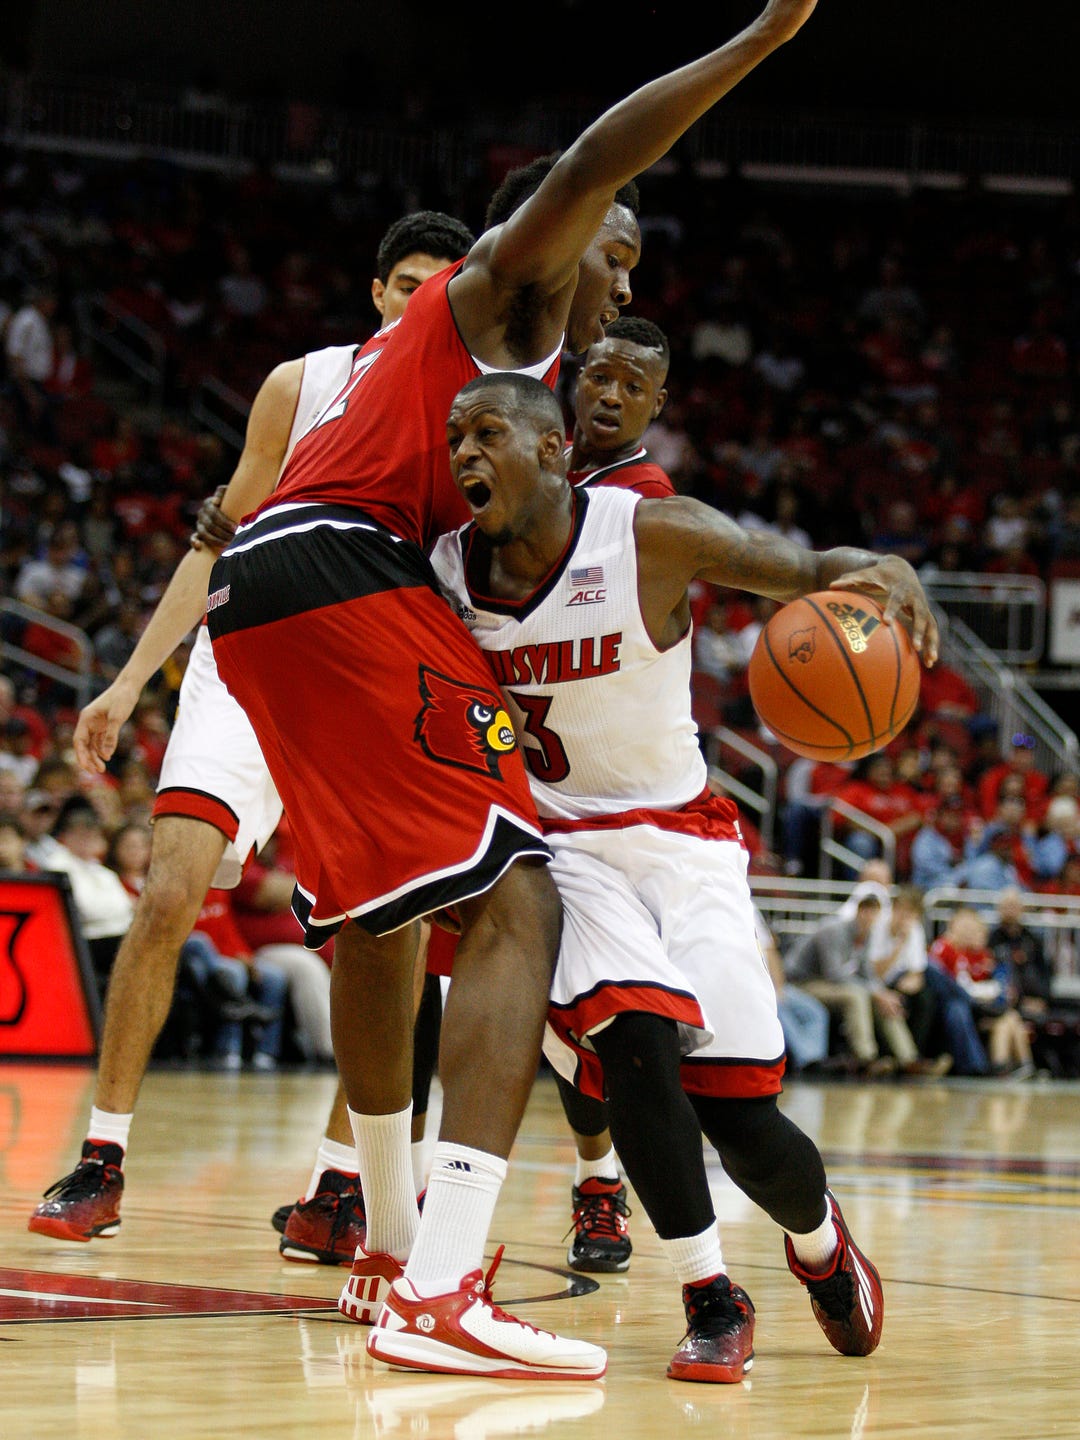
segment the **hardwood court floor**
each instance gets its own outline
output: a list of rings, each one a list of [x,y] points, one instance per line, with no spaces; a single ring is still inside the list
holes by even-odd
[[[711,1166],[728,1267],[757,1305],[756,1364],[738,1387],[668,1382],[664,1367],[684,1332],[677,1288],[646,1217],[635,1206],[631,1271],[582,1286],[564,1268],[573,1151],[550,1078],[538,1080],[495,1217],[489,1250],[506,1243],[495,1297],[526,1319],[605,1344],[610,1364],[604,1383],[525,1383],[418,1375],[374,1367],[363,1350],[366,1331],[340,1318],[333,1305],[346,1271],[281,1262],[269,1216],[304,1187],[334,1088],[332,1077],[155,1072],[148,1077],[133,1130],[121,1233],[86,1245],[49,1241],[25,1230],[40,1192],[74,1163],[91,1099],[93,1074],[86,1069],[0,1064],[0,1436],[5,1440],[219,1440],[230,1436],[482,1440],[525,1434],[558,1440],[614,1436],[646,1440],[698,1434],[713,1440],[862,1439],[919,1436],[927,1440],[1027,1440],[1080,1435],[1080,1086],[1067,1082],[1013,1086],[984,1081],[861,1086],[792,1081],[781,1103],[819,1143],[852,1231],[883,1274],[887,1304],[884,1338],[875,1356],[860,1360],[835,1355],[812,1319],[806,1295],[786,1270],[779,1231]]]

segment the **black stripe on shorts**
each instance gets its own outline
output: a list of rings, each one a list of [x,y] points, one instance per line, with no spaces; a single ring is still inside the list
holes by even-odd
[[[210,576],[207,617],[211,639],[318,609],[393,590],[424,586],[439,593],[433,569],[423,551],[412,542],[401,540],[354,508],[328,505],[279,509],[246,527],[216,562]]]

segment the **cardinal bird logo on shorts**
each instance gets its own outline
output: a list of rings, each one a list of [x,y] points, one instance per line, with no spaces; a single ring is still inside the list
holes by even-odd
[[[419,669],[419,689],[424,703],[415,720],[415,737],[431,760],[499,778],[501,757],[517,747],[511,720],[495,693],[450,678],[421,665]]]
[[[806,665],[812,659],[816,649],[815,634],[815,628],[793,631],[788,638],[788,646],[789,658]]]

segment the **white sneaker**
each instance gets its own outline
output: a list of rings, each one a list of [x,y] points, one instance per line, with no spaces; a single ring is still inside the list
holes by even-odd
[[[404,1276],[393,1281],[366,1343],[369,1356],[402,1368],[516,1379],[599,1379],[606,1372],[607,1356],[601,1347],[541,1330],[504,1312],[492,1302],[490,1285],[503,1253],[501,1246],[486,1276],[478,1269],[465,1277],[456,1291],[431,1298],[422,1298]]]

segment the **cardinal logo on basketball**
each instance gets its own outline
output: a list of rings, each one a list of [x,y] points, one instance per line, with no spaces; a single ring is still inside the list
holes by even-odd
[[[812,627],[807,629],[792,631],[788,639],[788,651],[789,659],[795,660],[802,664],[807,664],[813,657],[816,648],[815,629]]]
[[[419,669],[419,690],[424,703],[415,720],[415,737],[428,757],[435,761],[499,778],[501,757],[516,748],[516,740],[510,718],[497,696],[491,692],[450,678],[421,665]]]

